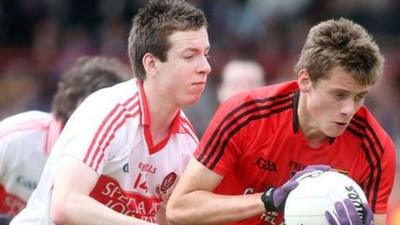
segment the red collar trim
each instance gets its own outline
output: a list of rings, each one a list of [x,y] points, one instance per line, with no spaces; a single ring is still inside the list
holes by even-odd
[[[142,81],[138,80],[137,83],[138,88],[139,92],[140,106],[140,124],[149,126],[150,124],[150,118],[148,105],[146,97],[144,90]]]
[[[181,113],[179,110],[174,119],[172,122],[169,130],[165,137],[163,138],[161,142],[157,143],[154,143],[152,137],[150,130],[150,120],[149,109],[146,97],[144,90],[142,81],[138,80],[137,84],[139,92],[140,104],[140,124],[144,126],[144,131],[146,142],[148,146],[149,152],[149,154],[153,154],[157,152],[163,148],[167,144],[169,139],[171,135],[175,133],[179,133],[181,122]]]
[[[179,110],[176,115],[173,121],[172,122],[170,129],[170,132],[173,133],[179,133],[180,129],[181,121],[181,114],[180,110]]]
[[[50,122],[48,130],[46,139],[45,152],[46,155],[50,155],[49,154],[52,148],[55,143],[61,132],[64,127],[64,123],[57,119],[53,117],[53,118]]]

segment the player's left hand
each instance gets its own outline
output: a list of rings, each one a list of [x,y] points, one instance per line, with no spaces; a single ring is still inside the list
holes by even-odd
[[[359,215],[355,207],[350,199],[345,199],[343,202],[339,202],[341,201],[335,203],[335,207],[336,213],[335,213],[331,211],[327,211],[325,212],[325,216],[328,221],[329,225],[373,225],[374,223],[372,210],[371,210],[366,202],[363,206],[364,210],[364,222],[362,221],[361,220]]]

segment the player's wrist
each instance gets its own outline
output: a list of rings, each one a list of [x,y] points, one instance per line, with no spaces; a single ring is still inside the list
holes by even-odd
[[[277,189],[273,187],[269,188],[261,195],[261,200],[264,204],[264,207],[266,211],[271,212],[279,212],[281,211],[283,207],[279,206],[276,206],[274,203],[274,193]]]

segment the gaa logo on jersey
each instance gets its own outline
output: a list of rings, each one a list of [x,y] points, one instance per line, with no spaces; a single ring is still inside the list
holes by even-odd
[[[160,187],[160,191],[163,193],[165,193],[175,182],[177,178],[177,176],[175,172],[172,172],[168,174],[163,180]]]

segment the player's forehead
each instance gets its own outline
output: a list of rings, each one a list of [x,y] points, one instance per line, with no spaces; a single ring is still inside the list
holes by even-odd
[[[208,50],[210,47],[210,45],[207,31],[205,27],[195,30],[174,31],[168,38],[170,45],[170,50],[180,52],[185,51],[189,51]]]
[[[321,79],[318,83],[319,83],[325,88],[328,90],[341,90],[351,92],[367,92],[371,89],[371,85],[363,84],[356,80],[354,75],[341,69],[333,69],[328,73],[326,77]]]

